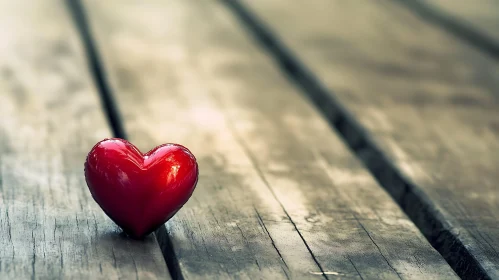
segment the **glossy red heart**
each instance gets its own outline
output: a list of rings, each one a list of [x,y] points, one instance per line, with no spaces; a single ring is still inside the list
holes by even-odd
[[[165,144],[157,147],[143,155],[134,145],[123,139],[113,138],[104,140],[96,144],[88,154],[85,164],[85,178],[90,191],[93,197],[107,215],[128,234],[134,238],[141,238],[155,230],[173,216],[187,201],[194,191],[198,178],[198,166],[194,155],[186,148],[177,144]]]

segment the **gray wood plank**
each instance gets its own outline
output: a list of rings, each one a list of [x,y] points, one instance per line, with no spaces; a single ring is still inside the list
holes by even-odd
[[[408,0],[419,2],[427,7],[436,11],[459,22],[462,22],[469,26],[478,30],[493,39],[499,44],[499,1],[495,0],[484,0],[464,1],[442,0]]]
[[[499,278],[499,229],[497,225],[499,218],[499,171],[499,67],[494,61],[431,24],[426,23],[403,7],[388,1],[368,1],[314,0],[313,5],[308,1],[296,1],[290,6],[287,1],[248,0],[243,2],[267,27],[253,24],[254,29],[260,27],[259,33],[269,31],[282,43],[279,47],[275,41],[267,43],[282,60],[287,56],[286,67],[296,72],[314,72],[315,77],[301,75],[300,84],[313,83],[330,91],[323,94],[321,90],[307,92],[316,100],[322,98],[334,106],[329,114],[331,120],[371,170],[458,272],[464,277],[475,279],[481,277]]]
[[[121,237],[119,230],[94,202],[86,186],[83,173],[83,164],[87,153],[97,141],[111,136],[96,91],[90,79],[79,39],[65,8],[64,1],[50,1],[21,0],[17,1],[0,1],[0,237],[0,279],[140,279],[168,278],[168,272],[159,246],[153,235],[142,242]]]
[[[166,226],[182,275],[188,279],[264,278],[273,279],[288,278],[419,279],[423,278],[454,279],[456,275],[390,198],[362,166],[316,111],[272,65],[271,60],[256,47],[228,11],[217,1],[178,0],[174,1],[107,1],[87,0],[86,4],[98,44],[130,139],[145,151],[162,142],[178,142],[187,146],[197,157],[200,167],[200,180],[192,198]]]

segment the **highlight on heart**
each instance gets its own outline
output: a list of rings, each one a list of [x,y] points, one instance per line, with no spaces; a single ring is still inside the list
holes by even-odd
[[[126,233],[133,238],[140,239],[151,233],[171,218],[190,198],[197,184],[199,171],[195,156],[184,146],[172,143],[160,145],[144,154],[132,144],[126,140],[118,138],[103,139],[95,145],[88,154],[84,166],[85,179],[92,196],[106,214]]]

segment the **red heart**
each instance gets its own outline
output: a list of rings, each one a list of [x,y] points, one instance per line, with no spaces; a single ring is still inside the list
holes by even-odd
[[[157,147],[143,155],[134,145],[123,139],[113,138],[104,140],[96,144],[88,154],[85,164],[85,178],[90,191],[93,197],[107,215],[128,234],[135,238],[141,238],[155,230],[173,216],[187,201],[194,191],[198,178],[198,166],[195,158],[187,148],[176,144],[165,144]]]

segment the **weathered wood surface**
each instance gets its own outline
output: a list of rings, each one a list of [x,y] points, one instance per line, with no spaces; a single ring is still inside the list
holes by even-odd
[[[158,244],[153,236],[143,242],[133,241],[122,237],[118,228],[102,212],[94,202],[87,189],[83,175],[83,165],[86,154],[98,140],[111,136],[95,89],[87,72],[87,67],[78,36],[62,2],[54,1],[21,0],[17,1],[0,1],[0,204],[0,279],[90,279],[167,278],[168,272]]]
[[[410,279],[433,278],[456,278],[455,274],[390,198],[361,165],[315,110],[273,66],[271,61],[251,40],[228,10],[217,1],[178,0],[174,1],[107,1],[87,0],[86,4],[92,28],[125,123],[130,140],[144,151],[164,142],[176,142],[186,145],[197,156],[200,166],[200,180],[192,198],[167,225],[173,250],[183,277],[190,279],[262,278],[267,279],[296,278]]]
[[[330,91],[329,103],[341,103],[339,111],[330,113],[331,119],[378,178],[461,275],[475,279],[481,277],[499,278],[499,184],[499,67],[494,61],[431,24],[426,23],[403,7],[388,1],[353,1],[331,0],[297,1],[290,6],[286,0],[246,0],[245,4],[280,40],[288,48],[275,51],[289,58],[289,50],[311,71],[316,74],[320,83]],[[286,66],[296,72],[300,66],[288,60]],[[324,98],[327,94],[309,91],[314,98]],[[376,155],[377,146],[388,159]],[[358,129],[356,119],[364,129]],[[345,107],[349,113],[339,112]],[[277,49],[274,41],[273,50]]]
[[[495,0],[453,1],[455,0],[401,0],[404,1],[412,1],[419,2],[419,5],[423,4],[425,8],[429,8],[445,17],[446,17],[458,22],[458,24],[463,23],[472,28],[473,28],[495,40],[496,43],[499,44],[499,1]]]

